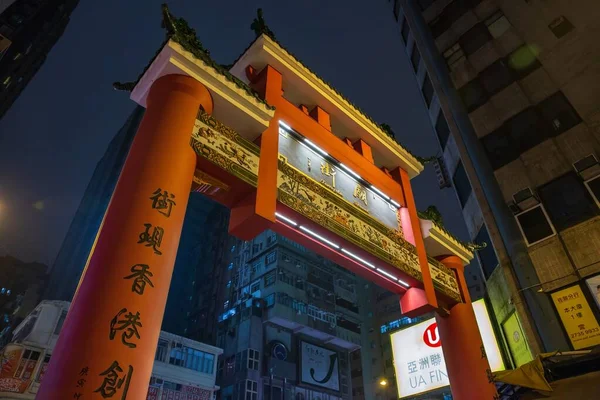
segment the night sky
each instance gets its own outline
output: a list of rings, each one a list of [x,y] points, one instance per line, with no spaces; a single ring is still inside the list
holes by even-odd
[[[53,262],[95,167],[110,141],[124,122],[134,106],[127,93],[112,90],[112,81],[134,81],[165,38],[160,26],[162,1],[146,0],[105,0],[101,1],[81,0],[63,36],[50,53],[45,63],[0,123],[0,255],[10,254],[26,261]],[[422,98],[404,49],[389,2],[384,0],[224,1],[169,1],[172,14],[185,17],[218,63],[230,64],[255,37],[249,27],[258,7],[262,7],[266,21],[281,43],[294,55],[377,121],[391,125],[404,145],[420,156],[436,155],[438,147]],[[445,225],[465,240],[467,233],[453,189],[439,190],[433,169],[430,165],[413,183],[418,206],[421,210],[432,204],[437,205],[444,217]]]

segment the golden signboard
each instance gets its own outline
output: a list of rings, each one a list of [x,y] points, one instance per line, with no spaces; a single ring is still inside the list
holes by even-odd
[[[564,327],[575,350],[589,347],[600,344],[600,327],[580,286],[576,285],[553,293],[552,292],[551,296]]]

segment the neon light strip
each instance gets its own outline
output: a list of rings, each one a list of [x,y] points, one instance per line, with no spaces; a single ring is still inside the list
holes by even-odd
[[[356,255],[352,253],[347,250],[342,248],[341,251],[346,254],[357,260],[370,267],[371,268],[376,269],[376,267],[372,264]]]
[[[398,278],[391,274],[379,268],[377,268],[377,271],[386,276],[396,281],[398,281]]]
[[[308,139],[304,138],[304,142],[310,146],[312,148],[322,155],[326,157],[330,157],[328,153],[323,150],[315,144]]]
[[[277,217],[293,225],[293,226],[297,226],[298,224],[294,221],[276,212],[275,214],[276,216]]]
[[[303,226],[299,226],[300,229],[306,232],[315,237],[337,249],[341,248],[340,247],[340,246],[319,235],[311,230]]]
[[[399,279],[398,278],[398,282],[402,285],[408,288],[411,286],[407,283]]]
[[[351,169],[342,163],[339,163],[340,167],[341,167],[347,172],[356,178],[362,181],[364,180],[363,178]]]

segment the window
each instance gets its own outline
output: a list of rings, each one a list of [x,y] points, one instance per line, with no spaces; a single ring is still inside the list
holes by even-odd
[[[598,208],[589,194],[578,175],[574,172],[570,172],[539,188],[538,192],[548,214],[555,228],[560,231],[575,225],[598,215]]]
[[[416,43],[413,47],[411,55],[411,61],[415,75],[418,71],[419,63],[421,58],[420,55],[418,48],[417,49]]]
[[[507,30],[511,28],[511,24],[501,10],[497,10],[492,16],[485,20],[486,27],[487,26],[489,31],[493,38],[498,38],[504,34]]]
[[[510,134],[510,140],[520,154],[530,149],[539,144],[548,138],[549,127],[535,108],[530,107],[505,122],[505,127]]]
[[[250,380],[246,380],[246,385],[245,396],[244,400],[258,400],[258,383],[255,381]]]
[[[557,38],[561,38],[573,30],[574,26],[570,23],[571,22],[562,15],[551,22],[548,26],[549,28],[554,34]]]
[[[41,354],[39,351],[29,350],[31,349],[25,349],[17,367],[14,376],[16,378],[21,378],[25,380],[29,379],[34,369]]]
[[[248,358],[248,363],[247,365],[248,369],[259,370],[259,352],[258,350],[248,349],[248,355],[247,360]]]
[[[563,93],[559,91],[542,101],[538,106],[544,118],[552,127],[551,131],[554,135],[558,135],[568,130],[581,122],[579,115],[577,113]]]
[[[252,265],[251,270],[252,274],[260,273],[260,272],[262,269],[262,260],[259,260]]]
[[[264,284],[265,288],[274,284],[276,280],[276,271],[274,270],[264,275]]]
[[[478,108],[486,102],[488,98],[487,94],[483,88],[478,78],[475,78],[465,85],[458,90],[458,92],[462,100],[465,107],[469,113],[473,111]]]
[[[276,261],[277,260],[276,251],[273,251],[266,255],[265,260],[266,265],[268,265]]]
[[[40,383],[47,369],[48,364],[50,360],[51,355],[47,354],[46,354],[44,358],[43,363],[39,369],[36,380],[36,382]]]
[[[274,293],[269,295],[263,300],[265,300],[265,304],[267,308],[270,308],[274,306],[275,302],[275,295]]]
[[[156,352],[155,356],[155,360],[164,362],[166,361],[166,357],[168,350],[168,341],[160,339],[158,343]]]
[[[449,48],[445,51],[444,51],[443,55],[446,61],[446,63],[449,69],[452,70],[452,67],[461,61],[465,59],[465,54],[461,47],[459,43],[456,43]]]
[[[474,7],[483,0],[454,0],[449,3],[438,17],[431,21],[430,26],[434,38],[436,38],[442,34],[452,26],[454,22],[467,12],[470,8]]]
[[[523,79],[531,73],[541,67],[540,63],[529,45],[523,45],[511,53],[507,58],[507,63],[512,72],[515,79],[518,80]]]
[[[189,369],[208,374],[212,374],[214,370],[214,364],[215,358],[214,354],[204,352],[199,350],[184,346],[179,343],[175,343],[170,353],[169,364],[183,367]]]
[[[489,66],[479,74],[479,81],[490,97],[494,95],[513,83],[514,79],[513,75],[505,60],[500,59]]]
[[[345,329],[355,333],[360,334],[361,332],[361,328],[360,324],[357,323],[349,320],[342,317],[338,317],[340,318],[337,318],[337,326]]]
[[[356,304],[341,297],[336,297],[336,302],[335,300],[336,305],[344,308],[357,314],[359,313],[359,309],[357,305]]]
[[[61,330],[67,315],[67,310],[62,310],[61,314],[59,318],[53,334],[56,335],[58,335],[59,334]]]
[[[555,235],[555,230],[549,221],[546,213],[542,205],[540,204],[530,209],[520,213],[515,216],[519,226],[528,246],[535,244],[548,238]]]
[[[427,107],[429,107],[433,98],[434,93],[434,89],[431,81],[428,75],[426,74],[422,89],[422,93],[426,103]]]
[[[585,182],[585,186],[586,186],[593,197],[599,208],[600,206],[600,176],[597,176],[593,178],[586,181]]]
[[[275,386],[271,387],[272,386],[264,382],[264,385],[263,390],[264,390],[263,394],[264,400],[283,400],[282,389],[283,388]],[[298,397],[299,394],[302,395],[302,393],[297,393],[296,396],[296,400],[297,400],[301,399]],[[317,397],[312,397],[315,399],[319,399],[318,395]],[[302,400],[304,400],[304,397],[301,397]]]
[[[472,189],[469,182],[467,175],[462,162],[459,162],[453,177],[454,186],[460,201],[462,207],[464,207],[471,193]]]
[[[496,254],[492,245],[491,240],[489,234],[485,225],[483,224],[474,240],[476,244],[481,244],[485,243],[488,245],[482,249],[477,251],[480,263],[486,278],[490,277],[492,273],[498,265],[498,260]]]
[[[486,25],[482,23],[479,23],[474,26],[471,29],[461,36],[459,43],[465,54],[468,56],[474,53],[486,43],[492,39],[492,36]]]
[[[260,281],[252,284],[250,289],[250,293],[253,293],[259,290],[260,290]]]
[[[407,22],[406,18],[404,18],[403,21],[401,30],[401,34],[405,45],[408,43],[408,39],[410,32],[410,28]]]
[[[440,111],[437,118],[435,129],[441,148],[444,149],[447,143],[449,137],[450,131],[448,124],[442,112]]]

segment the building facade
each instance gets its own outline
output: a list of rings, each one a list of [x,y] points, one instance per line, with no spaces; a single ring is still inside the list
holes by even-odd
[[[391,2],[403,46],[414,70],[439,141],[448,176],[458,195],[469,232],[475,242],[485,241],[493,245],[479,252],[489,298],[513,364],[521,365],[536,354],[545,351],[587,348],[600,343],[600,336],[595,335],[599,317],[597,294],[600,268],[600,232],[597,183],[599,171],[597,154],[600,144],[598,97],[599,52],[594,43],[598,28],[593,16],[598,14],[600,6],[594,2],[581,2],[576,5],[541,1],[510,2],[487,0],[436,0],[406,1],[398,0]],[[573,307],[586,311],[572,315],[562,303],[572,298],[579,299]]]
[[[3,116],[36,73],[44,62],[48,53],[62,35],[69,21],[71,14],[79,2],[78,0],[15,0],[17,1],[0,2],[0,119]]]
[[[22,399],[34,399],[44,375],[66,316],[70,303],[66,301],[42,301],[23,321],[15,330],[11,341],[2,350],[2,367],[0,373],[0,398],[13,400]],[[183,400],[212,400],[219,388],[215,385],[216,363],[222,350],[212,346],[162,331],[156,353],[147,399],[152,400],[177,398]],[[84,377],[75,384],[74,399],[78,385],[86,385]],[[86,377],[83,371],[81,376]]]
[[[217,345],[225,350],[219,366],[219,384],[222,388],[221,398],[225,400],[240,399],[308,399],[318,398],[332,400],[370,398],[371,365],[377,362],[372,356],[372,347],[367,340],[370,320],[373,316],[369,304],[370,283],[292,241],[267,230],[252,241],[235,241],[230,250],[232,257],[226,269],[226,293],[219,318]],[[310,368],[316,369],[312,378]]]
[[[71,301],[93,245],[127,154],[144,113],[144,108],[138,106],[133,111],[123,126],[111,141],[106,151],[98,163],[87,187],[57,256],[50,270],[50,277],[45,293],[45,299]]]

